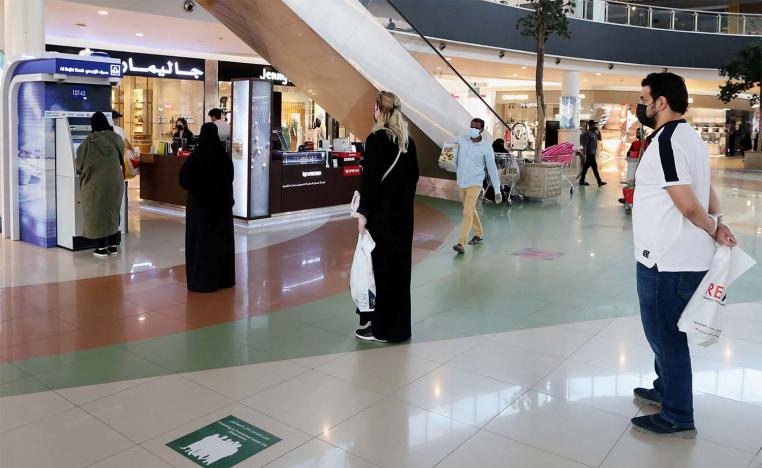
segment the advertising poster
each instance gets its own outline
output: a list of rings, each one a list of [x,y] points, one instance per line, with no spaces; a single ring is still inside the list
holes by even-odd
[[[45,82],[30,82],[21,84],[19,89],[18,106],[18,167],[20,236],[21,240],[43,247],[52,247],[56,246],[56,186],[55,119],[45,117],[46,112],[81,112],[110,111],[111,88],[107,86],[64,84]]]

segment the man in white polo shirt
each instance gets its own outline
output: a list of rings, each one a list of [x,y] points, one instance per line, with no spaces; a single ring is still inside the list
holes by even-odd
[[[657,376],[652,389],[636,388],[634,392],[636,401],[662,408],[658,414],[633,418],[632,422],[638,430],[667,436],[694,438],[696,434],[693,417],[692,380],[691,361],[686,335],[678,330],[677,321],[711,265],[715,249],[715,242],[734,247],[736,240],[729,228],[721,222],[719,200],[711,186],[708,150],[700,135],[682,118],[688,107],[688,92],[683,78],[672,73],[652,73],[643,80],[638,115],[640,122],[654,129],[635,175],[636,187],[633,208],[633,225],[635,252],[637,262],[637,288],[644,331],[655,356],[655,369]]]

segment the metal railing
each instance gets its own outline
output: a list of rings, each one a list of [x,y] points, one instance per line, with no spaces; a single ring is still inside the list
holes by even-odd
[[[692,32],[739,35],[762,35],[762,14],[746,14],[669,8],[628,3],[614,0],[578,0],[574,16],[593,21],[647,28]],[[483,0],[523,8],[528,8],[529,4],[521,0]]]

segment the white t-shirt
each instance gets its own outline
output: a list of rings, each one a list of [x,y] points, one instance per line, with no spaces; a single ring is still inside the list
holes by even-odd
[[[648,268],[657,265],[659,271],[677,272],[688,271],[705,271],[710,268],[715,250],[715,242],[708,233],[695,225],[682,214],[672,200],[665,188],[677,185],[690,185],[701,205],[708,211],[710,192],[710,174],[708,149],[698,133],[684,119],[667,123],[653,134],[636,172],[636,186],[632,210],[635,253],[636,260]]]
[[[126,138],[125,136],[125,132],[123,128],[115,125],[113,125],[113,131],[118,135],[124,140]]]
[[[218,134],[221,141],[229,140],[231,131],[229,124],[221,120],[217,120],[213,123],[218,126]]]

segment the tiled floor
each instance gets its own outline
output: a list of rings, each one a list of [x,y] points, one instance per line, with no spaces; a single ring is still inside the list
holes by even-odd
[[[459,211],[457,203],[420,197],[413,282],[413,341],[397,346],[363,344],[354,339],[353,305],[345,290],[355,235],[351,221],[329,222],[304,233],[238,252],[239,287],[209,296],[188,295],[183,288],[183,266],[167,265],[149,271],[88,279],[68,271],[70,280],[0,289],[0,465],[4,467],[196,467],[165,444],[231,414],[283,440],[236,466],[309,467],[693,467],[762,467],[762,267],[756,266],[730,288],[723,338],[713,347],[692,349],[698,438],[692,441],[659,439],[632,431],[628,418],[651,411],[632,402],[632,387],[648,384],[653,377],[653,358],[637,315],[629,218],[617,204],[618,190],[613,183],[604,190],[586,188],[556,204],[518,203],[511,207],[484,206],[488,241],[458,258],[448,248]],[[737,162],[715,162],[715,175],[724,208],[744,250],[762,261],[762,174],[735,173]],[[564,253],[551,262],[510,255],[526,247]],[[20,244],[0,243],[5,258],[28,254]],[[74,268],[40,255],[35,268]],[[617,160],[603,168],[611,183],[620,175]],[[152,256],[150,249],[137,243],[133,254]],[[176,240],[163,248],[182,248]]]

